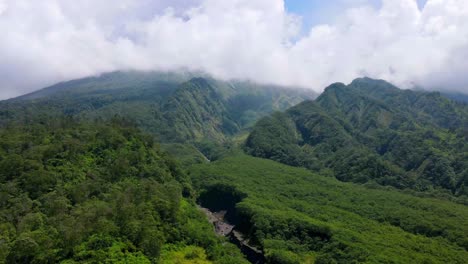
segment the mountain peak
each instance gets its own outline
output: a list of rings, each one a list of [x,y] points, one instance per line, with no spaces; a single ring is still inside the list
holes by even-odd
[[[345,84],[340,82],[335,82],[337,83],[334,83],[325,88],[325,91],[330,90],[339,89],[346,88],[346,85]]]
[[[376,79],[368,77],[359,77],[361,78],[357,78],[352,81],[351,84],[355,83],[368,84],[388,84],[392,85],[390,83],[382,79]]]
[[[206,78],[200,77],[195,77],[191,79],[190,78],[189,82],[194,83],[205,85],[209,85],[208,80]]]
[[[325,88],[324,91],[321,96],[318,97],[323,97],[329,94],[336,94],[345,90],[348,87],[343,83],[339,82],[335,82],[337,83],[334,83]]]
[[[338,82],[332,84],[325,88],[324,93],[325,94],[327,93],[347,90],[351,90],[351,89],[359,91],[363,91],[367,93],[369,92],[388,91],[396,91],[400,90],[400,89],[388,82],[384,80],[377,79],[373,79],[368,77],[358,78],[353,80],[349,85],[345,85],[344,83]]]
[[[378,79],[374,79],[367,77],[361,77],[363,78],[358,78],[352,81],[348,86],[349,87],[356,88],[360,90],[365,91],[367,92],[371,90],[390,91],[396,91],[401,90],[392,84],[384,80]]]

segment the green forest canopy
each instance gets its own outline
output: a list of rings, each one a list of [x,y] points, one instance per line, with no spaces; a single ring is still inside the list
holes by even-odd
[[[339,83],[331,85],[314,101],[307,101],[289,109],[283,113],[275,113],[259,121],[246,141],[245,151],[255,156],[272,159],[289,165],[305,167],[318,172],[332,175],[341,180],[359,183],[374,182],[403,189],[409,188],[421,191],[435,191],[461,196],[468,196],[468,105],[451,101],[436,93],[401,90],[386,82],[364,78],[356,80],[347,86]]]
[[[250,157],[244,154],[237,154],[230,157],[208,164],[195,165],[191,170],[191,177],[197,189],[208,189],[218,186],[230,186],[219,189],[224,190],[234,189],[246,197],[236,205],[236,213],[239,217],[239,226],[257,246],[263,248],[271,263],[310,263],[314,260],[319,263],[464,263],[468,257],[467,249],[468,245],[468,211],[466,206],[441,199],[425,198],[403,193],[390,187],[364,186],[351,183],[343,183],[335,179],[319,175],[305,169],[292,167],[268,160]]]
[[[78,122],[67,118],[25,126],[14,126],[0,130],[0,263],[96,263],[113,262],[132,263],[171,262],[171,258],[184,258],[206,260],[202,263],[245,263],[239,250],[216,236],[203,214],[199,212],[191,198],[192,190],[185,174],[172,158],[163,153],[150,137],[141,133],[125,120],[115,119],[109,124]]]

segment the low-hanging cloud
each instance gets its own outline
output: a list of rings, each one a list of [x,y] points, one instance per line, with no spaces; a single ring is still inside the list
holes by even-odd
[[[415,0],[384,0],[379,8],[360,2],[359,6],[349,9],[329,24],[317,25],[303,33],[300,17],[287,12],[283,0],[119,0],[79,0],[0,0],[0,98],[6,98],[28,92],[54,82],[117,70],[173,70],[181,68],[205,71],[219,78],[250,79],[261,82],[308,87],[318,92],[331,82],[348,82],[357,77],[366,76],[385,79],[405,87],[416,85],[430,88],[468,92],[468,0],[428,0],[423,8],[419,9]]]

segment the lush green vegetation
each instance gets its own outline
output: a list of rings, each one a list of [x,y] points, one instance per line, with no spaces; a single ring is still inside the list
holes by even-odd
[[[305,91],[238,81],[224,82],[187,73],[160,73],[118,72],[59,84],[20,98],[0,102],[0,263],[247,263],[238,248],[215,234],[205,215],[196,207],[195,201],[214,210],[227,210],[226,219],[248,238],[253,250],[262,249],[268,263],[465,263],[468,258],[468,192],[468,109],[466,104],[453,102],[435,93],[403,91],[383,81],[359,79],[348,86],[341,84],[332,85],[315,101],[306,101],[282,113],[273,111],[286,109],[312,96]],[[244,154],[238,149],[243,143],[248,153],[273,160],[255,158]],[[247,131],[259,119],[252,132],[249,136]],[[297,166],[291,167],[271,160]]]
[[[325,174],[332,175],[341,180],[359,183],[371,182],[403,188],[411,188],[421,191],[434,191],[464,196],[468,195],[468,110],[468,105],[448,100],[437,93],[419,92],[399,89],[386,82],[368,79],[358,79],[349,85],[339,84],[332,85],[315,101],[308,101],[300,104],[283,113],[276,113],[259,121],[247,140],[245,149],[252,155],[271,159],[295,166],[302,166]]]
[[[234,246],[217,237],[205,217],[195,206],[190,185],[185,174],[173,159],[159,149],[150,136],[143,135],[125,120],[115,119],[109,124],[76,122],[68,117],[56,120],[46,119],[33,125],[21,126],[10,126],[0,131],[0,263],[139,263],[245,263],[240,251]]]
[[[0,102],[0,125],[13,122],[24,123],[46,116],[59,117],[63,115],[69,115],[85,120],[110,120],[117,115],[133,120],[140,129],[155,136],[162,142],[183,143],[208,140],[222,143],[232,136],[253,125],[260,118],[274,111],[284,110],[314,96],[313,92],[296,88],[288,88],[269,85],[261,85],[245,81],[222,82],[208,77],[197,77],[192,73],[128,72],[115,72],[96,77],[87,78],[58,84],[19,98]]]
[[[178,163],[180,164],[183,169],[193,164],[204,163],[209,162],[208,158],[198,149],[194,146],[190,144],[172,143],[161,143],[161,148],[172,156],[177,158]]]
[[[468,258],[468,208],[463,205],[440,199],[416,197],[388,187],[366,186],[340,182],[333,178],[322,176],[305,169],[292,167],[271,161],[252,157],[242,154],[237,155],[207,164],[194,165],[190,171],[195,186],[202,194],[217,189],[218,200],[231,201],[233,196],[243,198],[236,206],[235,213],[238,219],[238,227],[249,235],[251,241],[264,250],[270,263],[368,263],[465,263]],[[219,192],[225,192],[226,199]]]

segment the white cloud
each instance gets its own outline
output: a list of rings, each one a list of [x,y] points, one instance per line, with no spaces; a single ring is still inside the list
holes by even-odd
[[[5,4],[4,0],[0,0],[0,15],[2,15],[6,10],[6,2]]]
[[[120,69],[155,70],[184,68],[205,70],[221,78],[247,78],[265,82],[309,87],[318,91],[330,83],[338,81],[347,82],[362,75],[389,80],[403,86],[418,84],[433,88],[451,89],[468,92],[468,78],[465,73],[468,66],[468,0],[429,0],[421,11],[414,0],[384,0],[380,8],[360,5],[342,14],[338,20],[326,25],[318,25],[310,29],[308,34],[300,36],[300,18],[286,12],[282,0],[162,0],[158,1],[146,0],[85,0],[81,1],[67,0],[0,0],[0,31],[4,33],[0,41],[0,97],[4,98],[33,90],[54,82]]]
[[[417,84],[426,86],[430,88],[455,89],[468,92],[468,78],[457,69],[468,68],[468,61],[460,59],[460,55],[468,53],[468,14],[466,10],[468,2],[461,0],[429,0],[425,8],[421,12],[418,8],[415,1],[405,0],[384,0],[382,8],[378,10],[368,7],[351,9],[334,25],[317,27],[313,28],[308,36],[302,39],[291,51],[292,64],[312,72],[316,85],[339,80],[348,82],[357,76],[366,75],[377,78],[383,78],[406,87]],[[302,80],[307,81],[307,73],[298,69],[293,70]]]

